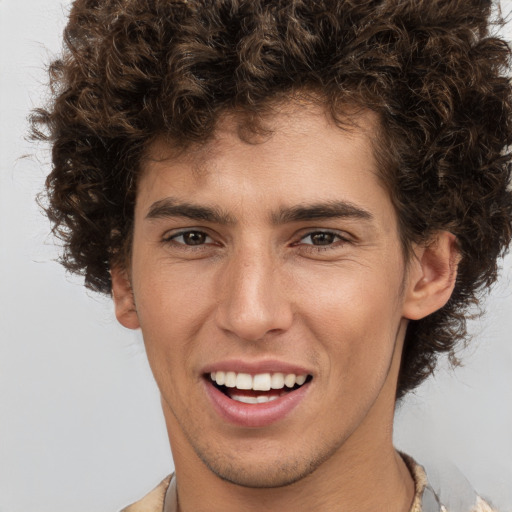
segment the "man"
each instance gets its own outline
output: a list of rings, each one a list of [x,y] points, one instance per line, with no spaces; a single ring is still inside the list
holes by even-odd
[[[433,372],[438,353],[450,353],[465,335],[464,312],[495,279],[497,259],[511,243],[512,215],[508,146],[511,141],[511,89],[505,73],[510,53],[504,41],[488,35],[490,1],[382,1],[369,2],[335,1],[76,0],[65,34],[66,51],[51,67],[54,103],[34,116],[34,124],[53,145],[53,169],[47,181],[48,214],[65,245],[63,261],[68,269],[83,274],[90,289],[113,295],[118,319],[125,327],[142,330],[149,360],[160,391],[176,472],[129,511],[342,510],[375,511],[443,510],[419,465],[392,447],[394,403]],[[491,510],[481,499],[474,510]]]

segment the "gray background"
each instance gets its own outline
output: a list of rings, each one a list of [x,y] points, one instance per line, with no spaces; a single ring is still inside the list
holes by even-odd
[[[40,147],[37,151],[24,140],[27,129],[26,117],[30,109],[42,103],[46,78],[43,63],[58,51],[68,4],[57,0],[0,0],[0,512],[112,512],[141,496],[173,469],[160,408],[159,397],[147,364],[140,336],[115,324],[111,300],[86,293],[78,279],[68,277],[54,260],[57,255],[48,225],[33,200],[48,170],[48,152]],[[434,378],[408,398],[397,413],[396,444],[434,469],[448,465],[458,468],[481,494],[489,496],[503,512],[512,511],[512,258],[504,261],[501,279],[487,302],[487,316],[471,325],[478,339],[464,352],[465,367],[453,372],[444,363]],[[502,1],[503,8],[511,10],[512,2]],[[512,30],[509,26],[506,37],[511,38]]]

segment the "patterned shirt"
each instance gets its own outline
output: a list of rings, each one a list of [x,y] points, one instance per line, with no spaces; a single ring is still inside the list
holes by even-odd
[[[121,512],[178,512],[178,507],[176,485],[176,479],[172,473],[165,479],[152,491],[141,500],[123,509]],[[410,472],[415,484],[415,496],[411,507],[410,512],[453,512],[442,505],[436,494],[429,484],[423,467],[418,464],[410,457],[404,454],[401,454]],[[476,500],[472,508],[463,512],[498,512],[484,501],[480,497],[476,496]]]

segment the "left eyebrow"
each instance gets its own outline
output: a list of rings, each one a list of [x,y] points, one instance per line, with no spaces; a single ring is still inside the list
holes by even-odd
[[[324,203],[317,203],[309,205],[299,205],[287,208],[282,208],[277,212],[271,215],[273,224],[277,225],[294,222],[303,221],[323,220],[339,218],[350,218],[371,221],[374,217],[369,211],[364,209],[349,202],[343,201],[331,201]]]

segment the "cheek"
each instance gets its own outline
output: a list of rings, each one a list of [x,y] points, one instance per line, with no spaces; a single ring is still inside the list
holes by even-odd
[[[140,270],[134,277],[136,303],[142,330],[147,333],[156,328],[181,333],[185,329],[191,329],[196,327],[200,318],[206,314],[212,300],[212,283],[207,269],[195,268],[191,271],[188,265],[175,264],[171,265],[164,260],[156,262],[149,262],[149,260],[143,260]]]
[[[177,269],[171,272],[164,263],[151,264],[146,259],[144,264],[139,267],[139,272],[134,272],[134,290],[137,313],[149,362],[160,389],[174,389],[177,385],[170,386],[168,381],[181,375],[190,373],[189,363],[193,360],[192,356],[198,333],[208,316],[206,295],[207,280],[197,280],[197,274],[191,275]]]
[[[328,328],[339,328],[364,325],[368,329],[391,322],[395,323],[396,318],[399,314],[401,302],[401,280],[402,272],[398,265],[394,264],[387,267],[369,266],[354,263],[338,267],[325,267],[301,269],[290,276],[290,281],[294,283],[294,289],[295,301],[306,316],[319,319],[319,323]]]
[[[351,272],[342,269],[314,274],[310,272],[302,276],[298,302],[299,316],[316,339],[323,345],[333,372],[341,374],[343,379],[350,377],[357,380],[379,378],[386,372],[393,352],[397,331],[401,320],[400,309],[400,269],[388,269],[386,273],[355,265]]]

